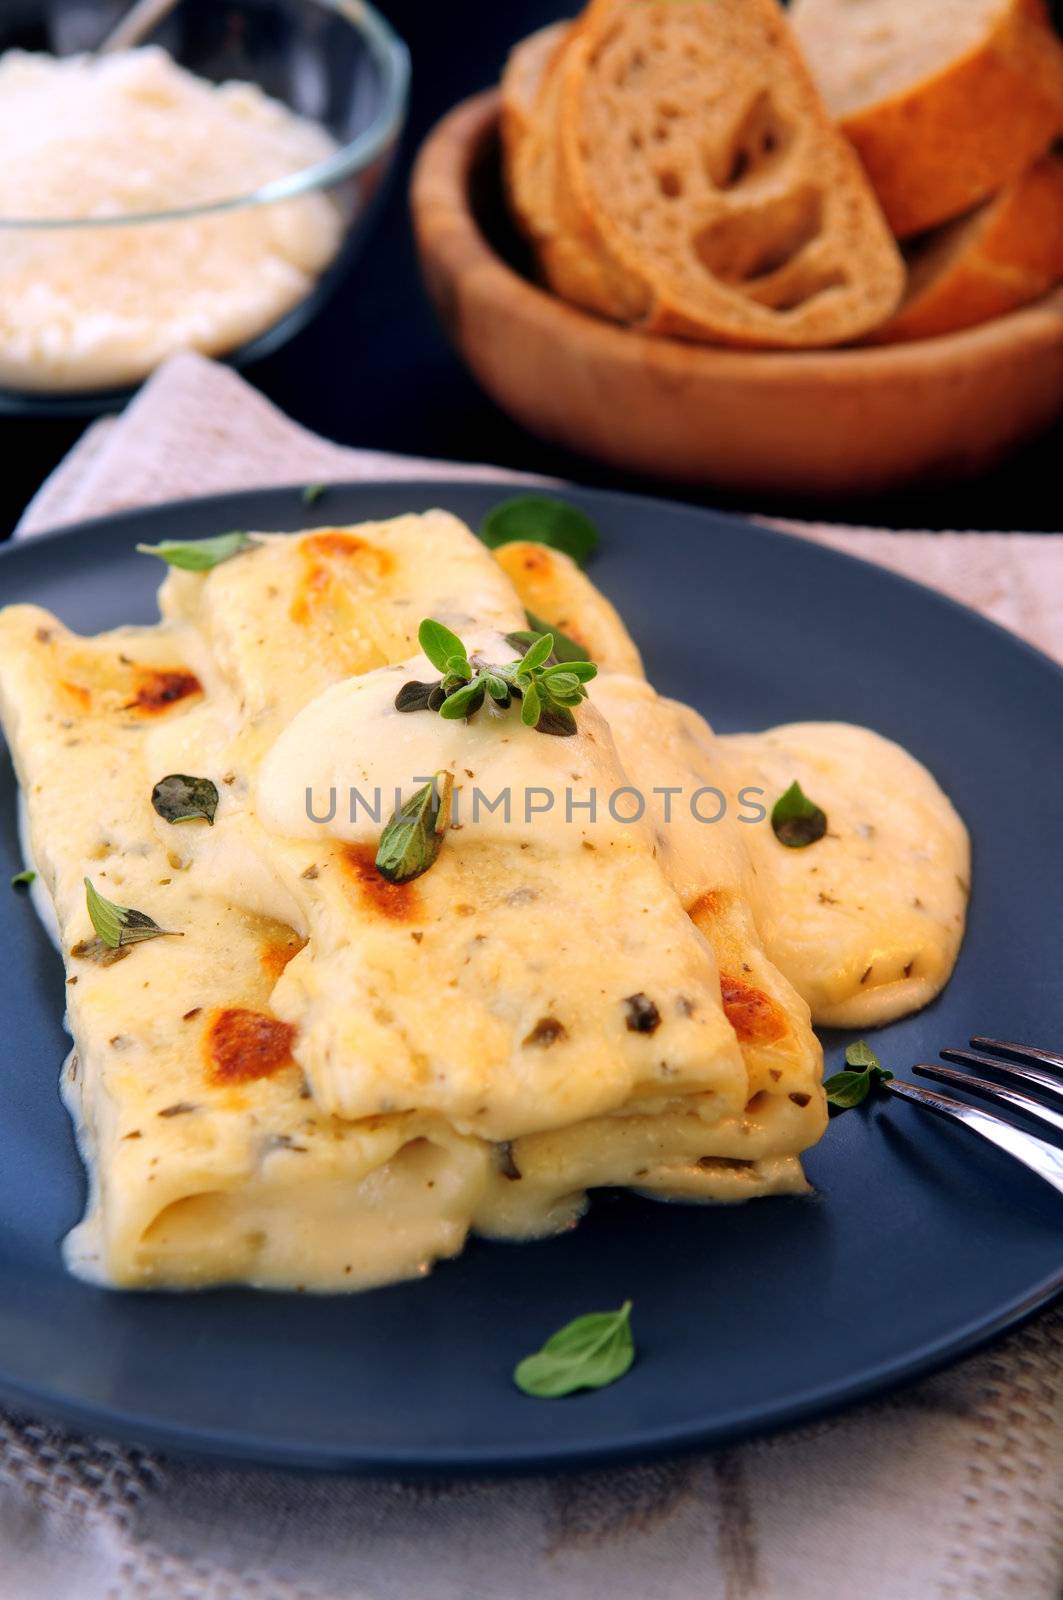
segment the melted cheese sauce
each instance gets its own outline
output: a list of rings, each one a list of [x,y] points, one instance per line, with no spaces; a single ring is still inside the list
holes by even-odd
[[[591,702],[581,706],[574,738],[550,737],[522,725],[517,704],[502,712],[485,705],[472,721],[451,721],[429,712],[396,713],[396,692],[409,681],[435,682],[439,675],[423,655],[334,685],[311,700],[279,736],[262,763],[254,800],[261,824],[275,834],[301,839],[332,838],[375,845],[400,796],[406,798],[433,775],[448,770],[455,779],[453,820],[472,837],[497,840],[513,847],[534,840],[568,852],[589,841],[619,836],[625,827],[621,800],[610,810],[608,800],[628,783],[608,727]],[[473,654],[501,663],[514,660],[514,651],[501,636],[484,635],[468,641]]]
[[[827,813],[828,831],[823,839],[804,849],[786,848],[775,838],[768,820],[745,826],[744,836],[753,870],[749,888],[750,901],[766,951],[811,1007],[814,1021],[825,1026],[861,1028],[883,1024],[928,1004],[951,976],[963,935],[970,884],[970,848],[966,829],[946,796],[925,768],[903,749],[869,730],[845,724],[812,723],[722,739],[734,792],[746,785],[762,788],[767,809],[795,781]]]

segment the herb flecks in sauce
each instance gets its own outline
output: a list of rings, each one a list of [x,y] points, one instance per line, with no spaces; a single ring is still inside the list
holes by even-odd
[[[639,992],[628,997],[624,1001],[626,1012],[626,1026],[629,1031],[647,1034],[653,1034],[660,1025],[661,1017],[657,1005],[643,993]]]

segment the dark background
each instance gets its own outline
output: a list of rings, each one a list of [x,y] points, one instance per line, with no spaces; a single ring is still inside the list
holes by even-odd
[[[408,42],[414,61],[409,121],[390,191],[367,249],[324,312],[300,337],[248,373],[252,380],[295,419],[341,442],[439,457],[490,462],[568,476],[582,481],[661,490],[540,443],[509,421],[475,385],[444,340],[422,290],[413,249],[406,194],[413,154],[431,125],[459,99],[497,79],[509,45],[534,28],[576,8],[555,0],[451,0],[445,7],[429,0],[377,0],[379,7]],[[1058,467],[1063,425],[1051,437],[976,483],[886,499],[851,500],[825,508],[798,502],[734,501],[712,491],[671,490],[679,496],[748,509],[773,509],[900,526],[1050,529],[1059,527]],[[6,534],[40,481],[83,429],[84,422],[3,420],[0,527]]]

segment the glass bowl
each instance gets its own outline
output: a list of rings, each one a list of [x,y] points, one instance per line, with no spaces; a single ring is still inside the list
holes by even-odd
[[[95,286],[111,253],[163,252],[194,289],[198,261],[238,247],[230,229],[243,227],[243,249],[253,235],[239,219],[254,211],[273,237],[287,237],[304,266],[280,292],[236,297],[226,332],[181,337],[173,348],[196,348],[241,367],[272,353],[305,326],[335,289],[363,239],[403,126],[410,63],[405,46],[379,14],[361,0],[179,0],[171,15],[142,42],[162,46],[179,65],[212,82],[248,81],[328,133],[336,148],[311,163],[252,188],[189,207],[85,218],[0,216],[0,415],[86,416],[119,406],[169,350],[160,348],[140,371],[137,349],[115,356],[104,340],[95,375],[65,357],[71,337],[90,338],[107,308]],[[0,12],[0,52],[14,48],[66,56],[94,50],[127,10],[131,0],[106,0],[88,6],[81,0],[6,0]],[[42,344],[29,343],[16,317],[3,329],[4,272],[18,259],[34,286],[56,271],[66,284],[76,282],[76,318],[64,304],[67,326],[43,319]],[[48,372],[23,376],[52,340],[61,353]],[[135,141],[128,156],[135,165]]]

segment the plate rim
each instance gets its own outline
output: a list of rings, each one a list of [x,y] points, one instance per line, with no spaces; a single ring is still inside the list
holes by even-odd
[[[714,1426],[701,1420],[637,1430],[605,1444],[590,1435],[551,1445],[466,1446],[456,1455],[453,1448],[285,1444],[268,1436],[141,1419],[120,1407],[80,1403],[44,1386],[13,1383],[0,1370],[0,1399],[6,1405],[92,1434],[161,1449],[182,1458],[218,1461],[259,1469],[327,1471],[387,1478],[522,1476],[551,1471],[574,1471],[682,1455],[779,1433],[905,1388],[988,1347],[1022,1326],[1063,1296],[1063,1258],[1058,1269],[1002,1307],[926,1344],[913,1356],[879,1362],[843,1384],[820,1385],[773,1407],[770,1416],[750,1408]],[[937,589],[867,558],[736,512],[655,496],[567,483],[530,483],[497,476],[451,477],[435,472],[426,477],[328,481],[328,492],[419,494],[494,491],[502,497],[535,492],[682,516],[693,522],[715,523],[765,541],[770,550],[778,540],[799,541],[806,557],[872,568],[878,581],[919,595],[994,636],[1063,683],[1063,665],[1012,630]],[[328,525],[306,516],[317,508],[302,501],[306,480],[290,484],[245,488],[123,509],[39,533],[13,537],[0,546],[0,583],[7,563],[17,562],[38,549],[61,545],[187,511],[196,514],[252,498],[274,500],[304,522],[290,531]]]

